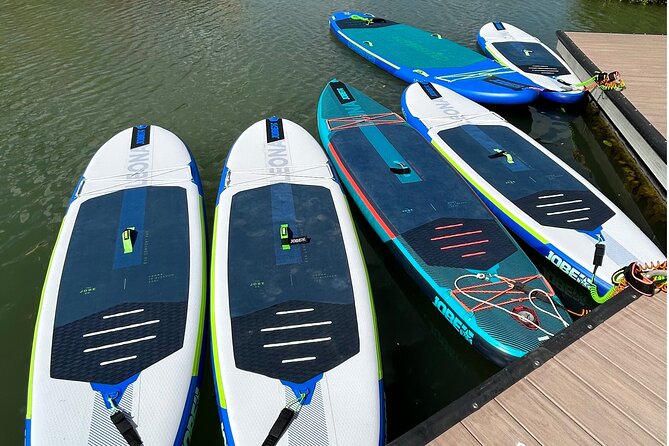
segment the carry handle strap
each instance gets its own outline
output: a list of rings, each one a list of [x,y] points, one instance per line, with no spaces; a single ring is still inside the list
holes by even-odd
[[[505,150],[495,148],[495,153],[488,155],[489,160],[490,159],[494,159],[498,158],[505,157],[508,164],[514,164],[513,156],[508,152]]]
[[[261,446],[275,446],[283,434],[287,429],[295,415],[295,411],[289,408],[283,408],[280,413],[270,430],[267,436]]]
[[[291,250],[291,245],[306,244],[310,242],[311,238],[305,235],[298,236],[294,236],[292,230],[290,229],[288,224],[280,224],[280,239],[281,245],[283,250]]]
[[[409,166],[402,162],[395,161],[396,166],[390,166],[389,168],[392,173],[400,175],[405,175],[411,173],[411,169]]]
[[[143,443],[138,433],[135,428],[125,415],[121,410],[117,410],[110,416],[111,420],[128,444],[130,446],[142,446]]]
[[[133,236],[137,237],[136,236],[135,232],[135,227],[128,227],[122,231],[122,239],[124,254],[129,254],[133,252],[134,244]]]

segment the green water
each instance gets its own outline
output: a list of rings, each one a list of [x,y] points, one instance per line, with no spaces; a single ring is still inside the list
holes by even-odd
[[[374,1],[257,1],[253,0],[118,2],[88,1],[0,0],[0,193],[0,280],[3,286],[0,313],[3,364],[0,368],[0,381],[6,384],[0,415],[3,444],[22,443],[32,336],[42,283],[62,216],[76,181],[97,148],[118,131],[138,123],[153,123],[172,130],[188,143],[201,169],[210,228],[219,176],[227,151],[241,132],[251,124],[273,113],[296,121],[316,136],[316,103],[325,82],[334,77],[350,83],[399,113],[399,100],[405,84],[364,61],[328,34],[328,13],[342,8],[360,9],[440,33],[473,49],[478,28],[489,20],[502,19],[522,28],[555,47],[555,29],[596,31],[666,33],[666,6],[635,6],[619,1],[566,0],[498,1],[471,0],[466,2],[378,0]],[[389,439],[393,439],[497,371],[453,333],[370,230],[359,213],[355,214],[375,296],[384,368]],[[659,245],[666,245],[666,218],[649,218],[639,208],[601,152],[601,143],[577,113],[565,113],[544,103],[537,106],[498,110],[597,185],[650,235],[657,234]],[[222,444],[214,400],[212,379],[207,367],[193,445]]]

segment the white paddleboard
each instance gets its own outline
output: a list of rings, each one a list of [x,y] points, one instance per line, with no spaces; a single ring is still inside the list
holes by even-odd
[[[534,83],[546,89],[540,94],[547,99],[561,103],[574,103],[580,101],[585,95],[583,88],[575,85],[581,82],[570,67],[556,53],[537,38],[514,26],[504,22],[494,21],[486,24],[481,28],[477,38],[477,42],[486,55],[493,58],[503,65],[525,76]]]
[[[601,243],[606,247],[603,262],[596,272],[595,282],[601,295],[612,288],[612,274],[632,262],[646,263],[665,259],[665,255],[655,245],[628,217],[596,188],[551,152],[493,112],[450,90],[434,84],[413,84],[405,90],[402,99],[402,107],[408,122],[421,132],[468,181],[490,208],[505,225],[574,280],[588,289],[591,282],[596,243]]]
[[[78,183],[64,218],[51,258],[42,294],[33,346],[26,421],[26,445],[103,445],[126,446],[132,443],[119,432],[129,426],[145,445],[171,445],[189,443],[198,401],[201,372],[201,346],[205,309],[206,257],[201,186],[195,163],[183,142],[169,131],[153,125],[126,129],[112,138],[97,151]]]
[[[296,413],[284,432],[273,437],[280,446],[313,444],[334,445],[370,445],[383,443],[382,378],[370,290],[360,248],[344,195],[320,146],[305,130],[290,121],[274,117],[255,123],[242,134],[231,149],[223,171],[216,210],[211,273],[212,319],[212,343],[221,428],[228,445],[260,445],[265,441],[283,409],[287,408]]]

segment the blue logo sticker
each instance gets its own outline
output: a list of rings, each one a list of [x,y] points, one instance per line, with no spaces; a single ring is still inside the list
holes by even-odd
[[[131,149],[146,145],[150,143],[150,125],[138,125],[133,128],[131,143]]]

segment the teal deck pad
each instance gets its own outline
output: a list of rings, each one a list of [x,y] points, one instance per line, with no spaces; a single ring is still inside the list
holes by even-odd
[[[461,217],[492,219],[473,192],[459,177],[458,173],[422,138],[416,138],[416,132],[405,124],[376,126],[376,131],[383,135],[385,141],[389,141],[411,169],[423,178],[423,181],[408,183],[403,182],[386,167],[386,162],[378,152],[376,139],[368,139],[364,132],[367,128],[355,128],[336,131],[332,136],[331,142],[347,168],[367,197],[383,214],[396,233],[404,233],[442,216],[454,218]]]
[[[365,44],[370,51],[398,65],[408,67],[418,67],[422,69],[439,68],[459,68],[490,60],[483,55],[440,36],[440,35],[402,24],[395,25],[372,29],[364,28],[346,29],[346,35],[357,42],[370,42],[371,45]]]

